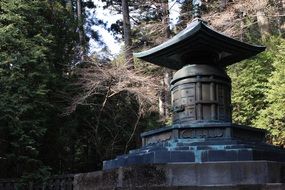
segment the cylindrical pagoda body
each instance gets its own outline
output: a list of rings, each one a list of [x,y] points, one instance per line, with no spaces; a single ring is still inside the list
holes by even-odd
[[[231,81],[224,69],[214,66],[203,64],[193,64],[185,66],[174,74],[173,80],[171,82],[171,89],[173,112],[173,122],[177,124],[181,124],[185,125],[197,123],[209,123],[213,122],[217,123],[228,123],[232,121],[231,114]]]

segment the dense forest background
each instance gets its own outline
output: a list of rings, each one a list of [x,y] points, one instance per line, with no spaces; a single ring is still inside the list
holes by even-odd
[[[147,49],[163,42],[183,29],[191,19],[192,1],[138,0],[103,0],[106,8],[123,15],[121,19],[108,26],[106,21],[90,17],[90,12],[97,12],[97,5],[88,0],[0,0],[0,178],[14,178],[42,180],[52,175],[93,171],[102,168],[102,160],[111,159],[116,155],[125,153],[130,149],[140,146],[139,134],[143,131],[165,125],[171,124],[170,100],[168,89],[173,71],[157,67],[133,58],[132,52]],[[229,67],[228,71],[233,83],[232,101],[234,122],[240,124],[263,128],[269,131],[268,141],[273,144],[284,147],[285,143],[285,37],[285,0],[204,0],[202,8],[203,18],[212,27],[234,38],[247,42],[266,45],[268,50],[255,57]],[[92,29],[92,25],[102,25],[118,39],[124,42],[123,52],[112,60],[105,56],[90,53],[89,41],[92,39],[104,45],[98,33]],[[174,4],[180,4],[179,20],[176,25],[169,25],[169,15]],[[105,47],[105,55],[110,54]]]

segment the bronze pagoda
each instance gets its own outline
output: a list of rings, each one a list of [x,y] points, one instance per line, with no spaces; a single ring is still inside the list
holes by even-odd
[[[194,14],[195,18],[188,26],[188,27],[166,42],[149,50],[139,53],[133,54],[138,58],[163,67],[178,70],[174,75],[171,84],[171,89],[173,112],[173,125],[169,127],[164,127],[141,134],[143,145],[140,149],[132,150],[128,154],[119,156],[113,160],[105,161],[102,169],[106,170],[124,167],[154,164],[189,163],[197,164],[201,163],[238,162],[246,161],[251,162],[265,161],[282,163],[285,162],[285,151],[281,148],[270,145],[265,142],[266,131],[261,129],[245,126],[238,125],[232,123],[231,102],[231,80],[224,69],[230,65],[251,57],[265,50],[265,47],[252,45],[239,41],[218,32],[210,28],[199,16],[199,5],[195,4],[195,8]]]

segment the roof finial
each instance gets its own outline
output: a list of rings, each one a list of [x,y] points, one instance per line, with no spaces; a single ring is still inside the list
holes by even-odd
[[[200,19],[201,17],[201,12],[200,7],[201,9],[202,1],[200,0],[192,0],[193,10],[193,14],[192,12],[193,16],[193,20]]]

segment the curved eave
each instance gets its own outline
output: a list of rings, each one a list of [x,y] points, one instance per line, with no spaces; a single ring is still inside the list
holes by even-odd
[[[190,37],[199,31],[201,27],[202,23],[203,22],[198,21],[194,21],[185,29],[180,32],[172,38],[169,40],[163,43],[148,50],[142,52],[136,53],[134,53],[134,56],[141,59],[148,59],[148,57],[151,57],[157,54],[161,53],[161,51],[168,51],[166,50],[170,48],[175,44],[181,42],[186,39]]]
[[[146,61],[150,62],[154,64],[166,67],[177,70],[188,64],[182,61],[181,56],[196,50],[204,51],[211,51],[218,54],[220,58],[217,64],[223,67],[230,65],[234,63],[253,56],[265,50],[265,46],[257,46],[248,44],[231,38],[213,30],[206,25],[200,20],[195,20],[197,21],[192,22],[188,27],[179,33],[171,39],[160,45],[146,51],[138,53],[134,53],[134,56]]]

